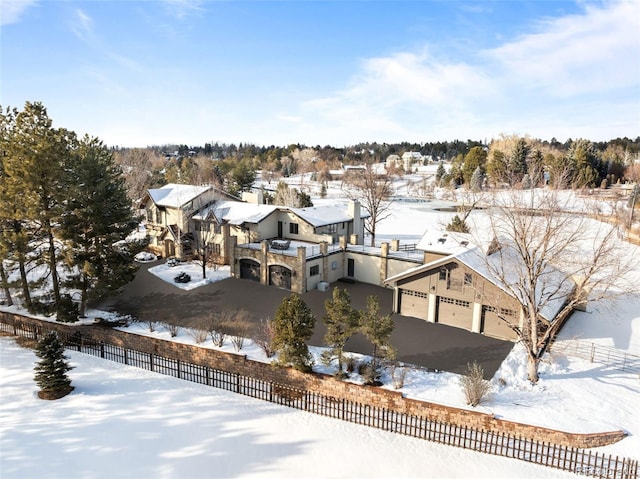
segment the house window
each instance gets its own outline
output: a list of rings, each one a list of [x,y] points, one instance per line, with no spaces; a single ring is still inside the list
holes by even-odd
[[[337,224],[330,224],[329,226],[328,224],[327,231],[329,233],[336,233],[337,231]]]
[[[161,217],[161,213],[159,209],[156,209],[155,213],[156,219],[155,223],[161,224],[162,222]]]
[[[290,223],[289,231],[290,229],[290,234],[298,234],[298,224],[296,223]]]
[[[314,265],[310,267],[310,276],[315,276],[319,274],[319,265]]]
[[[151,209],[147,209],[149,210],[146,210],[146,218],[149,223],[153,222],[153,212]]]
[[[341,229],[345,230],[343,229],[345,229],[345,222],[342,222],[341,225]]]
[[[439,272],[439,280],[443,281],[447,280],[448,274],[447,274],[448,272],[446,268],[441,268]]]
[[[216,234],[220,234],[221,232],[221,225],[218,223],[214,223],[214,233]]]
[[[465,286],[469,286],[472,285],[472,274],[470,273],[465,273],[464,276],[464,284]]]

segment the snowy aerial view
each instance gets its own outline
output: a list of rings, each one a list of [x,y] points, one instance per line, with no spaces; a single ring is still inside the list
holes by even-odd
[[[382,478],[640,478],[640,3],[634,0],[487,1],[255,1],[153,0],[144,2],[1,0],[0,19],[0,479]]]

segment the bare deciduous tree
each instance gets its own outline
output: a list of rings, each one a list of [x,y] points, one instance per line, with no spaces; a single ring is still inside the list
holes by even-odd
[[[365,224],[365,231],[371,235],[371,246],[375,246],[376,225],[391,214],[389,210],[392,200],[393,191],[392,182],[392,177],[388,172],[382,173],[377,173],[369,163],[364,170],[357,170],[351,171],[344,178],[342,187],[343,191],[348,198],[359,201],[366,212],[370,215]]]
[[[576,212],[576,206],[572,197],[547,189],[501,195],[496,198],[495,206],[483,220],[482,228],[494,238],[491,250],[481,256],[483,265],[504,290],[517,301],[520,315],[515,317],[498,312],[498,316],[514,330],[528,353],[528,379],[535,384],[538,380],[538,366],[546,348],[563,324],[575,309],[600,301],[631,291],[633,287],[626,274],[637,266],[622,249],[627,246],[618,239],[617,230],[609,224],[596,221]]]
[[[205,211],[203,215],[194,218],[196,225],[196,237],[194,243],[194,251],[195,253],[193,261],[197,264],[201,266],[203,279],[206,279],[206,271],[207,265],[213,262],[220,257],[219,245],[212,243],[221,225],[221,221],[216,214],[214,204]]]

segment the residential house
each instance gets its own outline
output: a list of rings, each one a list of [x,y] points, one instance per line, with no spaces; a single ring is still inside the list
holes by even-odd
[[[149,241],[149,249],[156,254],[166,257],[175,256],[181,258],[190,257],[193,253],[194,230],[193,215],[219,198],[233,198],[225,193],[211,186],[200,186],[176,184],[169,184],[157,189],[149,189],[139,204],[139,208],[144,211],[146,231]]]

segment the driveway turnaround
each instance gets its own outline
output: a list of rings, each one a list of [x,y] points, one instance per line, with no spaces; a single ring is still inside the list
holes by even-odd
[[[187,326],[196,324],[212,312],[227,309],[234,310],[245,309],[256,323],[262,318],[272,318],[281,301],[292,293],[272,286],[265,286],[253,281],[233,278],[208,284],[190,291],[180,289],[148,272],[148,268],[159,263],[143,264],[135,278],[117,295],[95,306],[100,309],[128,314],[138,320],[164,322]],[[391,338],[392,345],[396,348],[399,361],[431,369],[460,373],[465,373],[467,364],[476,361],[483,367],[486,377],[491,377],[512,348],[514,343],[499,340],[457,328],[427,322],[420,319],[393,314],[394,328]],[[389,314],[392,309],[392,290],[364,283],[347,283],[335,282],[327,292],[315,290],[302,294],[302,298],[316,315],[316,328],[309,344],[322,347],[325,330],[322,318],[325,313],[324,302],[331,298],[332,287],[346,289],[350,294],[352,306],[358,310],[364,309],[367,297],[372,294],[378,297],[382,314]],[[364,336],[357,334],[348,341],[345,350],[370,355],[373,347]]]

